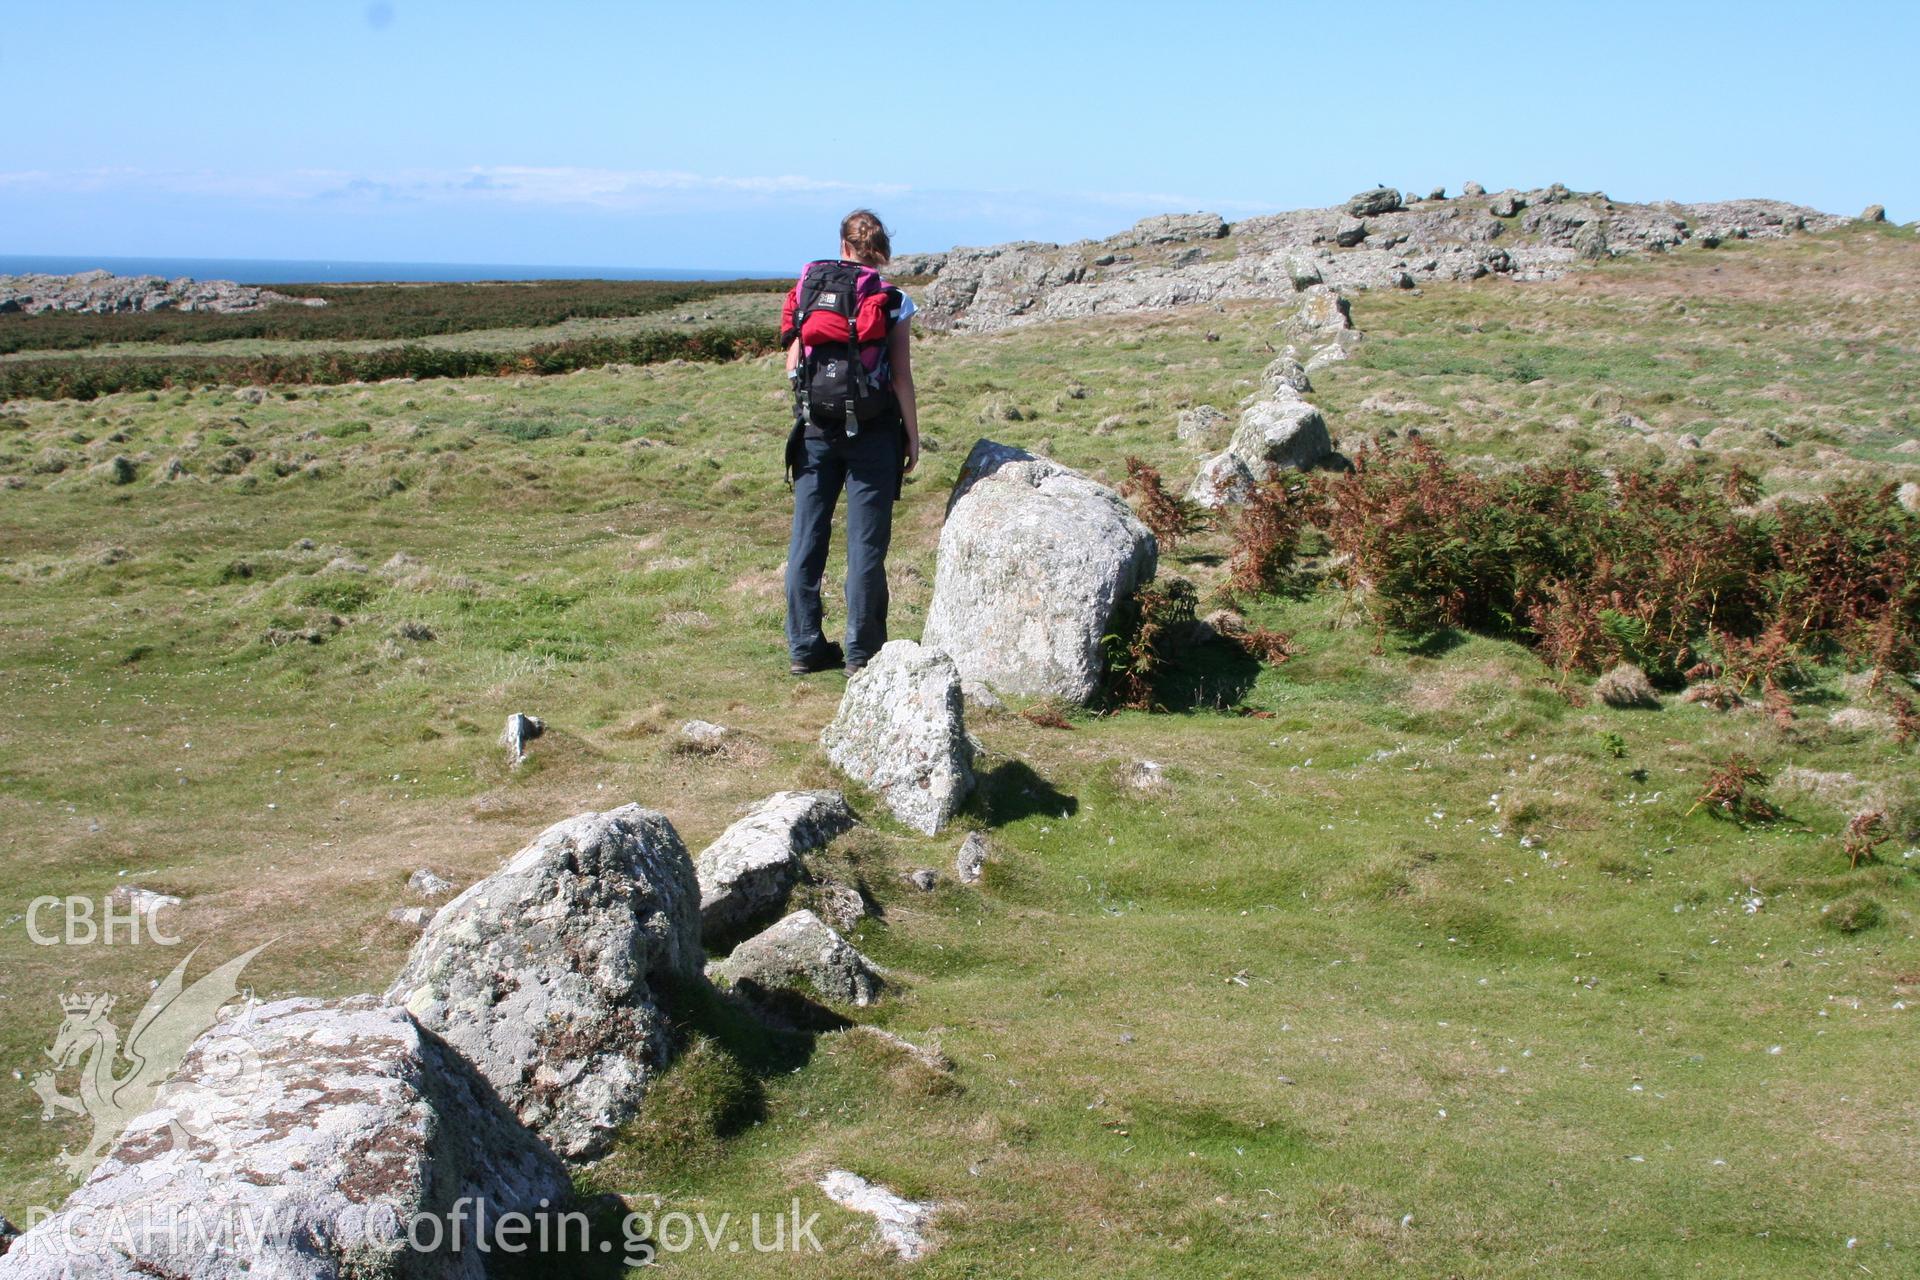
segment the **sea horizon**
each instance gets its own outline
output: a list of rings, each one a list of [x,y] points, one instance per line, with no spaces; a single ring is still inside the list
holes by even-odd
[[[100,269],[122,276],[155,275],[170,279],[186,276],[198,280],[228,280],[244,284],[321,284],[395,282],[522,281],[550,279],[593,279],[693,281],[780,278],[792,273],[780,270],[636,268],[583,265],[357,261],[342,259],[267,259],[59,254],[49,255],[0,254],[0,275],[40,274],[69,275]]]

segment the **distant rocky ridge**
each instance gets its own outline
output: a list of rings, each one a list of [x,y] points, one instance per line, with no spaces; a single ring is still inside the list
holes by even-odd
[[[1165,308],[1226,299],[1279,299],[1321,282],[1340,292],[1500,275],[1526,280],[1557,278],[1579,262],[1700,244],[1832,229],[1851,220],[1800,206],[1771,200],[1635,204],[1555,186],[1489,194],[1471,182],[1458,198],[1437,190],[1423,199],[1384,187],[1361,192],[1340,206],[1253,217],[1230,224],[1212,213],[1158,215],[1110,238],[1063,245],[1025,242],[896,257],[895,274],[933,277],[920,302],[923,321],[937,329],[988,331],[1061,318]]]
[[[101,269],[68,276],[40,274],[0,275],[0,313],[21,312],[32,314],[56,311],[104,314],[174,310],[178,311],[232,313],[247,312],[282,303],[316,306],[326,306],[324,298],[294,298],[268,290],[224,280],[196,281],[187,276],[169,280],[156,275],[118,276]]]

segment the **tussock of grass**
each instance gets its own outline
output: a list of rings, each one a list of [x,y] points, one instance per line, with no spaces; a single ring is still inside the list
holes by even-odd
[[[649,1091],[641,1114],[621,1129],[614,1154],[596,1169],[596,1181],[611,1186],[648,1187],[671,1183],[721,1155],[725,1141],[757,1118],[761,1096],[745,1069],[711,1038],[696,1035]]]

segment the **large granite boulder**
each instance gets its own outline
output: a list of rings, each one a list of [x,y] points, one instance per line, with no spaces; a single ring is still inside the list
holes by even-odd
[[[811,910],[796,911],[739,946],[712,970],[716,978],[739,989],[746,983],[759,990],[806,989],[833,1002],[865,1006],[876,1000],[884,983],[871,962]]]
[[[615,1129],[631,1115],[671,1054],[668,1019],[661,1002],[671,984],[698,977],[701,965],[699,891],[692,860],[666,817],[632,804],[608,812],[583,814],[549,828],[499,870],[458,895],[435,915],[388,994],[475,1066],[519,1117],[564,1157],[587,1160],[605,1151]]]
[[[703,936],[712,943],[778,911],[805,871],[799,855],[824,845],[858,823],[839,791],[824,790],[777,792],[725,830],[697,859]]]
[[[1220,214],[1200,212],[1187,214],[1168,214],[1151,216],[1136,223],[1129,233],[1114,239],[1117,245],[1123,241],[1129,244],[1164,244],[1223,238],[1229,231]]]
[[[836,716],[822,733],[822,744],[833,766],[872,789],[902,823],[925,834],[934,834],[952,817],[973,787],[973,745],[965,730],[962,689],[954,662],[941,651],[906,640],[889,641],[849,682]]]
[[[523,1128],[471,1068],[400,1009],[366,996],[340,1002],[294,999],[241,1009],[196,1040],[154,1109],[137,1118],[59,1213],[23,1233],[0,1262],[6,1280],[140,1280],[149,1276],[181,1280],[345,1280],[379,1276],[482,1280],[486,1255],[474,1246],[476,1220],[564,1205],[570,1184],[561,1163]],[[466,1248],[449,1249],[455,1217],[464,1223]]]
[[[1080,704],[1090,701],[1100,689],[1103,669],[1102,641],[1118,604],[1155,574],[1158,552],[1154,537],[1115,491],[1051,460],[984,439],[972,448],[951,496],[939,544],[936,580],[921,643],[948,652],[964,678],[980,681],[1002,694],[1057,697]]]
[[[1385,187],[1377,187],[1351,196],[1344,207],[1347,212],[1357,217],[1361,217],[1394,212],[1402,208],[1402,195],[1398,190]]]
[[[1244,412],[1226,451],[1243,464],[1256,482],[1271,481],[1282,469],[1310,469],[1330,457],[1334,444],[1320,410],[1284,386],[1275,395],[1252,404]]]

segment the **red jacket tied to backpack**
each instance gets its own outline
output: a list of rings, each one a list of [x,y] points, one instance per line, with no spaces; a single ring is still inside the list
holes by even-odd
[[[891,315],[900,305],[899,291],[887,283],[875,269],[846,261],[826,260],[809,263],[787,295],[783,309],[781,341],[783,346],[797,336],[808,346],[848,342],[848,314],[842,296],[851,301],[861,345],[883,343],[891,328]]]

